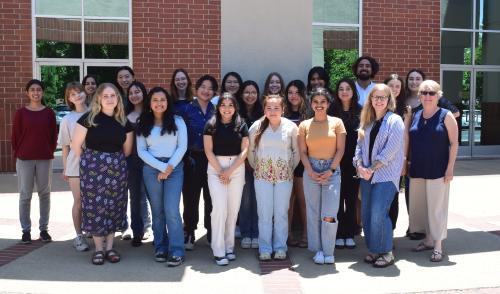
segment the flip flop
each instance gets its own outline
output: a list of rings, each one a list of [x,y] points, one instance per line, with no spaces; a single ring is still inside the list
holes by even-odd
[[[443,259],[443,253],[439,251],[435,250],[434,249],[430,258],[430,261],[433,262],[441,262]]]
[[[431,250],[435,247],[427,245],[423,242],[420,242],[416,247],[411,250],[415,252],[420,252],[424,251]]]

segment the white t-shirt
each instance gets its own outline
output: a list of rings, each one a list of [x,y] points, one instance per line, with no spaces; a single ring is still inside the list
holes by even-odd
[[[79,118],[86,112],[79,112],[73,111],[68,114],[64,116],[60,124],[58,140],[58,144],[61,146],[70,146],[75,127]],[[65,170],[64,174],[69,177],[79,177],[79,158],[77,158],[72,150],[70,149],[66,162]]]
[[[372,81],[370,83],[366,89],[360,86],[356,80],[355,84],[359,99],[358,102],[361,106],[363,106],[369,93],[376,84]]]

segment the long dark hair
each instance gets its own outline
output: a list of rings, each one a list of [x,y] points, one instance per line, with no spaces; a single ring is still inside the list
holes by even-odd
[[[192,101],[193,100],[193,96],[192,83],[190,78],[186,70],[179,68],[174,71],[171,78],[170,87],[170,91],[173,98],[174,102],[177,102],[179,99],[178,90],[177,92],[177,87],[175,84],[175,77],[179,72],[183,73],[186,77],[187,81],[187,85],[185,97],[188,102]]]
[[[254,143],[255,141],[255,147],[257,148],[260,142],[262,135],[268,127],[270,122],[269,123],[269,119],[265,116],[263,116],[260,120],[260,125],[257,131],[256,130],[255,138]],[[276,94],[272,95],[264,96],[263,103],[264,109],[269,99],[280,99],[281,104],[280,102],[282,108],[284,109],[285,107],[284,97]]]
[[[135,80],[135,74],[132,68],[128,66],[121,66],[117,68],[115,72],[115,81],[113,81],[113,83],[119,90],[122,95],[122,96],[127,94],[129,93],[123,93],[123,89],[121,87],[118,82],[118,75],[120,71],[125,70],[129,72]]]
[[[395,96],[396,102],[396,113],[400,115],[401,116],[403,116],[406,111],[407,107],[407,97],[405,89],[406,89],[405,83],[401,77],[397,74],[390,74],[389,77],[384,80],[384,84],[388,85],[388,83],[392,80],[396,80],[400,81],[401,85],[401,89],[399,94],[396,98]]]
[[[289,100],[288,93],[289,89],[292,87],[296,87],[298,91],[298,95],[300,96],[301,102],[299,105],[298,111],[300,115],[300,121],[307,119],[310,115],[310,113],[307,101],[306,94],[306,88],[304,83],[300,80],[293,80],[287,84],[285,91],[285,101],[286,105],[285,110],[285,117],[290,117],[293,110],[292,109],[292,105]]]
[[[285,86],[284,81],[281,75],[277,72],[272,72],[267,76],[264,87],[263,94],[265,96],[271,95],[271,93],[269,93],[269,87],[271,79],[274,76],[278,77],[278,78],[280,81],[281,88],[278,94],[276,95],[284,96],[284,90]]]
[[[164,88],[160,87],[155,87],[150,90],[147,96],[144,100],[143,110],[138,120],[137,135],[141,135],[145,137],[149,136],[154,125],[154,115],[151,109],[151,102],[152,96],[156,93],[164,93],[167,99],[167,108],[163,116],[161,135],[168,134],[176,134],[177,128],[175,123],[173,99]]]
[[[263,108],[259,98],[260,97],[260,93],[258,85],[255,81],[251,80],[246,80],[248,81],[243,82],[242,87],[241,85],[242,92],[241,96],[236,98],[239,104],[239,113],[241,117],[248,120],[249,118],[254,119],[259,118],[263,116]],[[254,86],[257,92],[257,98],[252,109],[252,112],[249,114],[247,111],[246,104],[243,99],[243,95],[244,89],[249,86]]]
[[[415,72],[419,73],[422,77],[422,81],[426,80],[426,75],[423,70],[416,68],[414,68],[409,70],[406,76],[405,83],[405,93],[407,97],[410,97],[411,93],[411,91],[408,86],[408,82],[409,76],[411,73]]]
[[[237,134],[242,124],[242,120],[239,114],[239,110],[238,103],[233,95],[229,92],[224,92],[219,98],[216,108],[215,114],[212,117],[207,123],[207,129],[212,135],[216,133],[217,125],[222,124],[222,118],[220,113],[220,109],[222,104],[225,100],[230,100],[233,104],[235,111],[230,122],[234,124],[234,130]]]
[[[131,113],[134,109],[134,106],[130,100],[130,96],[129,94],[132,87],[136,87],[140,89],[142,93],[143,97],[143,108],[144,106],[144,102],[148,94],[146,88],[144,84],[138,81],[134,80],[129,86],[127,90],[127,98],[128,102],[126,107],[125,110],[125,114],[127,115]]]
[[[228,92],[226,88],[225,87],[226,80],[231,76],[235,77],[237,79],[239,86],[239,87],[238,91],[234,94],[235,98],[237,98],[241,96],[242,90],[242,86],[243,82],[241,76],[236,72],[229,72],[225,74],[221,83],[221,93]]]
[[[314,89],[312,89],[311,81],[314,74],[318,74],[318,77],[325,82],[325,86],[323,86],[327,89],[329,89],[329,77],[328,72],[322,67],[320,66],[316,66],[312,68],[309,71],[307,79],[307,91],[310,92]]]
[[[331,108],[331,113],[333,116],[340,117],[342,110],[342,103],[339,97],[339,90],[341,83],[347,83],[351,87],[353,94],[350,102],[348,114],[349,114],[349,119],[351,119],[358,115],[361,111],[362,107],[358,104],[359,99],[355,84],[353,80],[349,78],[345,77],[336,83],[335,93],[333,96],[333,102]]]

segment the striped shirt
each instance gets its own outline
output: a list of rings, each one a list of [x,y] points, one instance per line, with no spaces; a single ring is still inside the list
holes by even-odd
[[[397,190],[399,186],[399,180],[403,166],[404,148],[404,124],[400,116],[392,112],[387,112],[383,119],[379,132],[375,140],[372,152],[372,159],[369,158],[369,152],[370,134],[373,124],[367,127],[364,133],[364,138],[358,141],[353,161],[354,165],[361,159],[364,167],[369,167],[373,162],[378,161],[384,165],[375,171],[371,180],[372,184],[392,181]]]

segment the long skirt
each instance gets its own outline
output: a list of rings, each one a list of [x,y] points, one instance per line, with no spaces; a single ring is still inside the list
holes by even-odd
[[[105,236],[111,233],[125,229],[127,224],[127,166],[124,154],[122,152],[110,153],[89,149],[85,149],[81,157],[80,166],[80,179],[82,210],[82,230],[92,234],[94,236]]]

